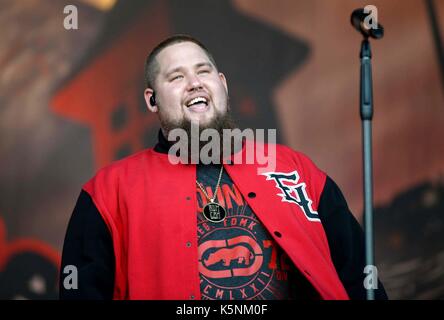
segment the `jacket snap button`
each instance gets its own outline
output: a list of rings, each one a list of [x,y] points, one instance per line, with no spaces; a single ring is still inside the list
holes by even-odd
[[[256,197],[256,193],[254,192],[250,192],[249,194],[248,192],[248,197],[251,198],[255,198]]]
[[[186,244],[186,248],[187,246],[188,248],[191,247],[191,242],[187,242]]]
[[[195,296],[194,295],[190,295],[190,299],[193,300],[195,299]]]
[[[186,200],[191,200],[191,198],[192,197],[188,196],[187,195]]]
[[[274,233],[277,237],[281,238],[282,236],[280,232],[276,231]]]

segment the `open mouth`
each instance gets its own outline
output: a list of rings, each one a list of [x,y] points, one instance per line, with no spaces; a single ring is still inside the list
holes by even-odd
[[[202,112],[207,110],[208,108],[208,99],[204,97],[198,97],[191,99],[186,105],[188,109],[194,112]]]

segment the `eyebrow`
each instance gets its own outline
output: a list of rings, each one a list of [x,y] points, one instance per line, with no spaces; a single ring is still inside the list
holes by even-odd
[[[207,62],[202,62],[195,64],[194,68],[199,68],[205,66],[212,68],[213,68],[213,65],[211,63]],[[177,72],[181,71],[182,67],[177,67],[169,71],[165,74],[167,76],[165,77],[169,77],[172,74],[176,72]]]
[[[213,65],[211,63],[207,62],[201,62],[203,63],[199,63],[195,65],[196,68],[203,67],[201,66],[206,66],[212,68],[213,68]]]

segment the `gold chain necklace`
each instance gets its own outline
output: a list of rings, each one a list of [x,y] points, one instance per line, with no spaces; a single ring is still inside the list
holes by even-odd
[[[220,184],[223,171],[223,165],[221,165],[221,169],[220,171],[218,180],[214,194],[212,198],[209,197],[207,193],[202,186],[196,179],[196,183],[202,191],[209,202],[204,206],[203,211],[203,215],[208,221],[216,223],[221,222],[226,219],[226,212],[225,208],[216,202],[215,201]]]

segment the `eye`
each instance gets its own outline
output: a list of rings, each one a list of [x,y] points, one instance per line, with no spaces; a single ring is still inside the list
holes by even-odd
[[[174,81],[182,78],[184,77],[181,75],[177,75],[173,76],[170,80],[170,81]]]
[[[210,70],[206,69],[202,69],[198,71],[198,74],[206,74],[210,73]]]

